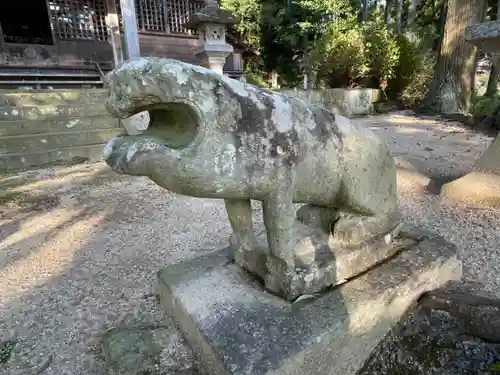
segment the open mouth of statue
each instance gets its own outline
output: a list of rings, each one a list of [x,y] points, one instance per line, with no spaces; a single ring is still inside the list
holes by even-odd
[[[147,110],[149,114],[149,123],[146,129],[140,132],[140,135],[161,139],[167,147],[175,149],[181,149],[187,147],[193,140],[198,132],[199,126],[198,115],[192,107],[186,104],[180,103],[161,103],[137,108],[130,112],[130,117]]]
[[[157,139],[169,148],[180,149],[187,147],[193,140],[197,134],[199,129],[200,119],[198,114],[194,107],[189,103],[168,101],[169,95],[153,95],[147,91],[148,89],[141,85],[135,80],[129,81],[129,85],[124,85],[121,77],[117,74],[109,83],[109,91],[110,95],[107,102],[107,107],[110,114],[117,118],[126,119],[145,111],[149,113],[149,123],[145,129],[139,131],[139,135]]]
[[[188,105],[177,103],[167,103],[163,104],[158,104],[153,107],[142,109],[149,113],[149,123],[146,129],[142,132],[145,136],[157,138],[163,140],[168,148],[179,149],[187,147],[193,140],[198,132],[199,125],[197,113]],[[138,111],[138,113],[143,111]]]
[[[199,128],[198,115],[190,105],[179,103],[158,103],[147,106],[134,106],[133,110],[121,111],[119,116],[110,110],[115,116],[125,119],[147,110],[149,114],[149,123],[146,129],[135,135],[123,135],[115,137],[108,142],[103,151],[104,160],[116,171],[120,173],[139,174],[144,173],[145,167],[133,167],[139,159],[150,158],[149,153],[158,151],[165,155],[185,149],[192,143],[196,136]]]

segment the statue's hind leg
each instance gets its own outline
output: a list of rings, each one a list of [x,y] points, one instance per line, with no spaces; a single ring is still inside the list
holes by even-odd
[[[371,153],[367,152],[363,159],[355,163],[350,163],[346,166],[342,188],[338,198],[339,202],[342,206],[342,212],[339,219],[335,223],[333,233],[335,239],[344,244],[358,244],[379,236],[388,234],[398,226],[400,219],[400,214],[398,205],[396,171],[394,160],[386,148],[380,147]]]

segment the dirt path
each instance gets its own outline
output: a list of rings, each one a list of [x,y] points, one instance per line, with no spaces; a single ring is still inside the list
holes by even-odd
[[[0,348],[0,373],[15,375],[37,374],[41,370],[46,375],[79,374],[97,374],[101,366],[92,349],[106,330],[123,324],[165,322],[154,296],[155,277],[157,270],[166,264],[193,256],[226,245],[230,230],[223,202],[175,196],[161,189],[146,179],[114,175],[102,162],[96,164],[43,169],[0,178],[0,343],[10,340],[16,345]],[[487,289],[500,295],[500,232],[497,228],[500,217],[500,210],[471,207],[440,201],[436,192],[442,182],[467,172],[476,158],[486,149],[492,139],[456,124],[413,118],[402,113],[355,120],[372,128],[388,142],[397,158],[400,169],[399,182],[401,205],[406,220],[436,231],[458,244],[464,263],[466,277],[484,283]],[[188,359],[189,355],[179,344],[180,338],[174,334],[170,338],[168,354]],[[260,207],[255,205],[258,229],[262,229]]]

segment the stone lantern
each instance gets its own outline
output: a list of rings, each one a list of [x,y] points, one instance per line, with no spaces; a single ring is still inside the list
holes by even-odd
[[[229,11],[219,7],[217,3],[212,2],[208,4],[194,15],[185,27],[199,32],[200,46],[193,51],[196,56],[200,61],[202,66],[209,68],[223,75],[223,69],[227,56],[233,52],[233,47],[226,42],[226,26],[238,23],[239,19]]]

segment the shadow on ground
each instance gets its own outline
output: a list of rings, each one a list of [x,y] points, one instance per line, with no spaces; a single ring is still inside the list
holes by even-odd
[[[8,199],[1,202],[0,237],[0,342],[3,346],[1,368],[11,375],[33,373],[43,370],[43,374],[86,373],[98,374],[106,370],[101,360],[107,354],[102,352],[111,335],[119,331],[120,337],[112,336],[113,342],[122,340],[125,332],[135,332],[124,345],[140,342],[140,337],[151,335],[160,343],[159,359],[164,369],[187,374],[191,371],[190,351],[182,344],[182,339],[159,308],[154,289],[156,272],[169,262],[196,255],[199,248],[209,251],[228,238],[219,236],[228,231],[228,225],[216,221],[206,233],[205,224],[222,215],[220,202],[207,202],[185,198],[177,199],[145,179],[121,177],[99,163],[68,168],[58,167],[19,175],[1,176],[0,187]]]

